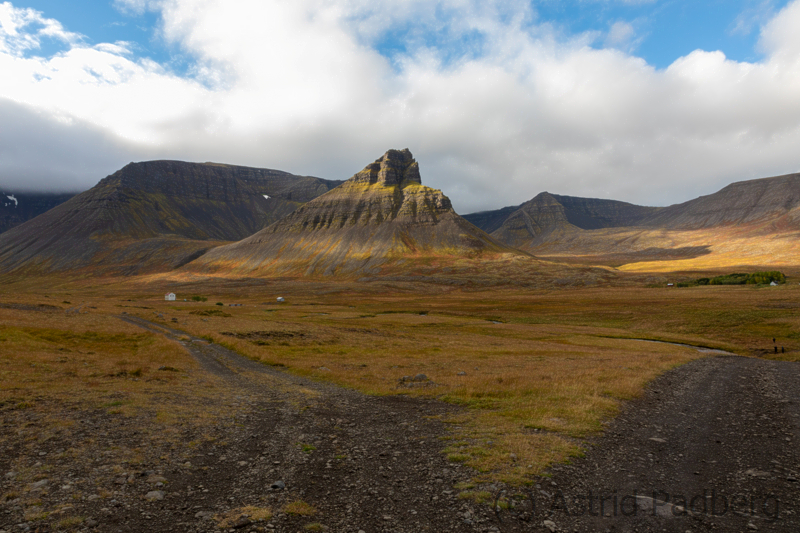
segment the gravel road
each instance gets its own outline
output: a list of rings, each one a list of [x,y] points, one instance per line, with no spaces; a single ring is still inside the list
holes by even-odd
[[[764,531],[800,532],[800,520],[797,515],[800,498],[800,456],[796,444],[800,435],[800,365],[740,357],[712,357],[692,362],[655,379],[642,399],[630,402],[583,457],[570,465],[552,468],[552,478],[541,481],[537,488],[537,522],[547,521],[562,531],[663,531],[668,532],[723,531],[727,532]]]

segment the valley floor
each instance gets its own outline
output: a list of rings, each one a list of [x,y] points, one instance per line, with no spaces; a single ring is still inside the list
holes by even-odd
[[[5,531],[365,531],[703,531],[797,531],[800,419],[800,368],[797,364],[797,288],[703,287],[684,289],[611,288],[555,291],[468,291],[391,285],[276,284],[254,288],[250,281],[224,288],[201,285],[178,287],[183,294],[209,293],[209,302],[163,302],[164,287],[141,284],[52,287],[24,294],[6,294],[0,305],[0,530]],[[665,340],[732,351],[746,356],[707,357],[692,347],[644,342],[635,339]],[[287,295],[287,305],[260,302],[271,292]],[[592,506],[580,515],[581,498],[592,494]],[[695,495],[693,516],[681,516]],[[241,306],[215,305],[216,300],[242,302]],[[610,516],[592,516],[601,504]],[[718,508],[723,497],[729,502],[726,514]],[[655,489],[657,517],[651,517]]]

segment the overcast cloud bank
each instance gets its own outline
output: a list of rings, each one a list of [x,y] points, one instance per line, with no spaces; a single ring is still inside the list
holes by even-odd
[[[0,3],[0,173],[5,188],[85,189],[131,160],[165,158],[261,166],[334,179],[347,178],[389,148],[410,148],[420,163],[424,183],[444,190],[460,213],[521,203],[543,190],[561,194],[611,198],[649,205],[665,205],[715,191],[732,181],[800,171],[800,0],[792,2],[761,27],[762,62],[731,62],[721,52],[697,50],[659,71],[631,52],[637,36],[632,26],[613,26],[607,35],[564,36],[539,19],[526,2],[396,0],[377,3],[364,0],[268,2],[245,0],[116,0],[122,10],[158,10],[163,18],[158,36],[195,60],[188,76],[180,76],[146,58],[138,58],[126,42],[90,45],[40,13]],[[52,56],[36,55],[43,38],[63,42],[64,51]],[[403,50],[388,57],[378,51],[390,38],[403,43]]]

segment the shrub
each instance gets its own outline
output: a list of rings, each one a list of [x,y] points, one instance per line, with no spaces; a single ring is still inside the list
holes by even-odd
[[[191,299],[192,301],[201,302],[206,302],[207,300],[207,298],[202,296],[192,296]]]
[[[710,282],[711,285],[735,285],[746,284],[748,279],[749,279],[749,275],[745,273],[733,273],[727,275],[717,276],[711,279]]]
[[[785,283],[786,279],[784,273],[777,271],[769,271],[765,272],[758,272],[751,274],[747,282],[749,284],[768,284],[772,282],[781,283]]]
[[[773,281],[777,283],[785,283],[786,278],[782,272],[776,271],[768,271],[766,272],[756,272],[751,274],[745,273],[734,273],[718,276],[711,278],[699,278],[692,281],[676,283],[678,287],[687,287],[709,285],[740,285],[751,284],[764,285],[769,284]]]
[[[211,316],[228,317],[233,316],[221,310],[215,309],[205,309],[201,310],[192,311],[189,313],[193,315],[204,316]]]

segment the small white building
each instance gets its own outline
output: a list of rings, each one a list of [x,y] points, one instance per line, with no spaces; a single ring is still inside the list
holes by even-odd
[[[176,300],[176,296],[175,293],[170,292],[165,295],[165,301],[174,301]]]
[[[777,286],[778,284],[777,282],[773,281],[769,284],[772,286]]]
[[[282,303],[286,300],[282,297],[277,297],[277,301],[278,303]]]

